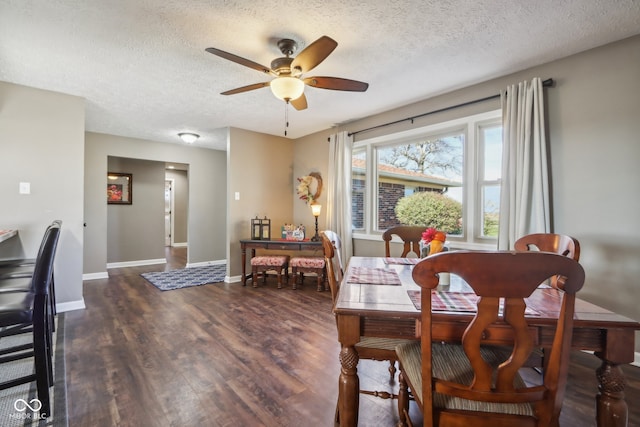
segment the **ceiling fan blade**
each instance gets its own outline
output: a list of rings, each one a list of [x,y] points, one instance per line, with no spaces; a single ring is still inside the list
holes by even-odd
[[[290,103],[297,111],[303,110],[307,108],[307,102],[304,92],[300,97],[294,100],[290,101]]]
[[[241,87],[223,92],[222,91],[221,95],[231,95],[249,91],[266,87],[270,86],[270,82],[261,82],[263,83],[258,83]]]
[[[301,73],[305,73],[316,67],[318,65],[337,47],[337,42],[329,37],[327,36],[323,36],[312,43],[300,52],[293,60],[291,64],[292,73],[295,70]]]
[[[363,92],[367,90],[369,85],[366,83],[358,81],[334,77],[325,77],[318,76],[314,77],[303,78],[304,83],[310,86],[318,88],[335,90]]]
[[[271,74],[272,70],[268,67],[262,65],[247,59],[238,56],[215,48],[205,48],[206,51],[215,55],[239,64],[256,70],[267,74]]]

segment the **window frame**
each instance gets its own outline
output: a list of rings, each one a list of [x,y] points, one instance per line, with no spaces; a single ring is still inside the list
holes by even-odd
[[[375,230],[378,216],[378,196],[377,149],[401,143],[426,137],[431,137],[454,132],[460,132],[464,135],[463,172],[463,219],[465,226],[462,236],[448,236],[451,247],[462,249],[495,249],[497,245],[497,238],[482,236],[482,227],[481,218],[483,196],[481,192],[484,187],[480,184],[483,167],[479,162],[484,159],[482,140],[480,133],[482,127],[501,126],[501,110],[493,110],[488,112],[477,114],[413,129],[366,139],[354,142],[352,149],[353,153],[365,151],[364,215],[363,221],[364,229],[353,229],[353,238],[363,240],[380,240],[383,232]]]
[[[485,148],[486,140],[484,136],[483,130],[498,127],[502,128],[501,116],[496,119],[492,119],[475,122],[475,131],[477,135],[477,163],[476,186],[476,196],[477,204],[474,221],[476,223],[477,231],[475,235],[475,239],[480,242],[497,243],[497,237],[495,238],[483,235],[484,223],[483,219],[484,203],[484,188],[498,185],[502,191],[501,185],[502,181],[501,176],[494,180],[485,179],[485,169],[486,165],[485,156]]]

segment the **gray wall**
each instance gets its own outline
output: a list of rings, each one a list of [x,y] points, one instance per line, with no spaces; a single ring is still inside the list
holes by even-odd
[[[228,153],[228,188],[226,206],[228,213],[227,227],[229,239],[227,247],[228,275],[238,277],[241,273],[241,254],[239,240],[250,238],[250,220],[257,215],[261,218],[266,216],[272,220],[272,233],[286,222],[290,223],[292,219],[293,167],[292,163],[294,142],[282,137],[272,136],[239,129],[231,128],[229,132]],[[240,200],[235,200],[235,192],[240,193]]]
[[[164,246],[164,198],[165,164],[161,162],[108,156],[108,172],[132,173],[132,204],[109,204],[107,208],[107,263],[117,263],[137,261],[165,259]]]
[[[496,94],[510,84],[536,77],[553,78],[557,83],[555,88],[546,89],[547,109],[551,163],[554,231],[577,237],[582,246],[581,261],[586,271],[586,283],[579,297],[640,321],[640,307],[637,296],[640,291],[640,224],[637,219],[640,208],[640,166],[640,35],[512,75],[499,78],[355,122],[338,129],[321,132],[295,141],[294,175],[299,176],[315,166],[326,174],[327,151],[317,149],[325,146],[327,135],[338,130],[354,131]],[[414,127],[499,108],[499,100],[434,115],[415,121]],[[384,248],[379,241],[356,240],[354,246],[356,255],[380,255]],[[357,136],[362,138],[401,131],[413,127],[407,122]],[[307,215],[300,205],[295,207],[295,221],[303,221]],[[636,334],[636,351],[640,351],[640,334]]]
[[[63,309],[80,308],[84,306],[82,298],[83,207],[84,100],[77,97],[0,82],[0,157],[2,164],[0,168],[0,228],[14,228],[19,230],[18,236],[0,244],[0,258],[25,257],[35,257],[46,226],[54,219],[61,219],[63,223],[55,264],[56,301]],[[18,194],[19,182],[30,182],[32,194],[24,195]]]
[[[172,144],[87,132],[85,150],[85,217],[87,225],[85,232],[84,274],[102,274],[106,271],[107,257],[107,205],[104,196],[104,178],[107,172],[107,160],[109,156],[163,162],[176,162],[189,165],[189,207],[188,264],[224,260],[226,256],[226,153],[222,151]],[[150,259],[157,258],[154,254],[149,253]],[[160,179],[164,182],[164,173]],[[134,192],[134,204],[137,196]]]
[[[173,185],[174,209],[172,213],[174,223],[173,238],[173,242],[177,245],[182,245],[187,243],[188,239],[187,235],[188,231],[188,193],[189,189],[188,182],[188,171],[182,170],[166,170],[166,178],[174,181]]]

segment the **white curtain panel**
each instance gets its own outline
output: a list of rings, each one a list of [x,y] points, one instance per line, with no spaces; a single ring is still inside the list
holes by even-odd
[[[544,233],[550,231],[550,208],[547,149],[544,115],[543,85],[540,78],[534,78],[530,83],[524,82],[507,87],[501,94],[501,100],[503,119],[503,146],[502,179],[498,249],[503,250],[513,249],[514,242],[521,236],[532,233]]]
[[[340,132],[330,136],[329,143],[329,159],[327,183],[327,198],[326,221],[327,229],[335,231],[342,240],[341,257],[346,266],[353,253],[351,213],[351,171],[353,138],[346,132]]]

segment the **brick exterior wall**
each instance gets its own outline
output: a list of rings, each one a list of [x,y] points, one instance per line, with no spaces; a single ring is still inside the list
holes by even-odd
[[[378,190],[378,230],[384,230],[392,226],[399,225],[400,223],[396,218],[395,207],[399,199],[405,196],[405,186],[400,184],[395,184],[380,182]]]
[[[400,225],[395,213],[395,207],[400,199],[405,196],[405,186],[401,184],[383,183],[379,183],[378,194],[378,230],[385,230],[390,227]],[[365,181],[360,179],[352,179],[352,225],[353,229],[363,229],[365,210],[364,203]],[[414,190],[416,192],[425,192],[430,191],[441,192],[440,190],[426,187],[419,187]]]

